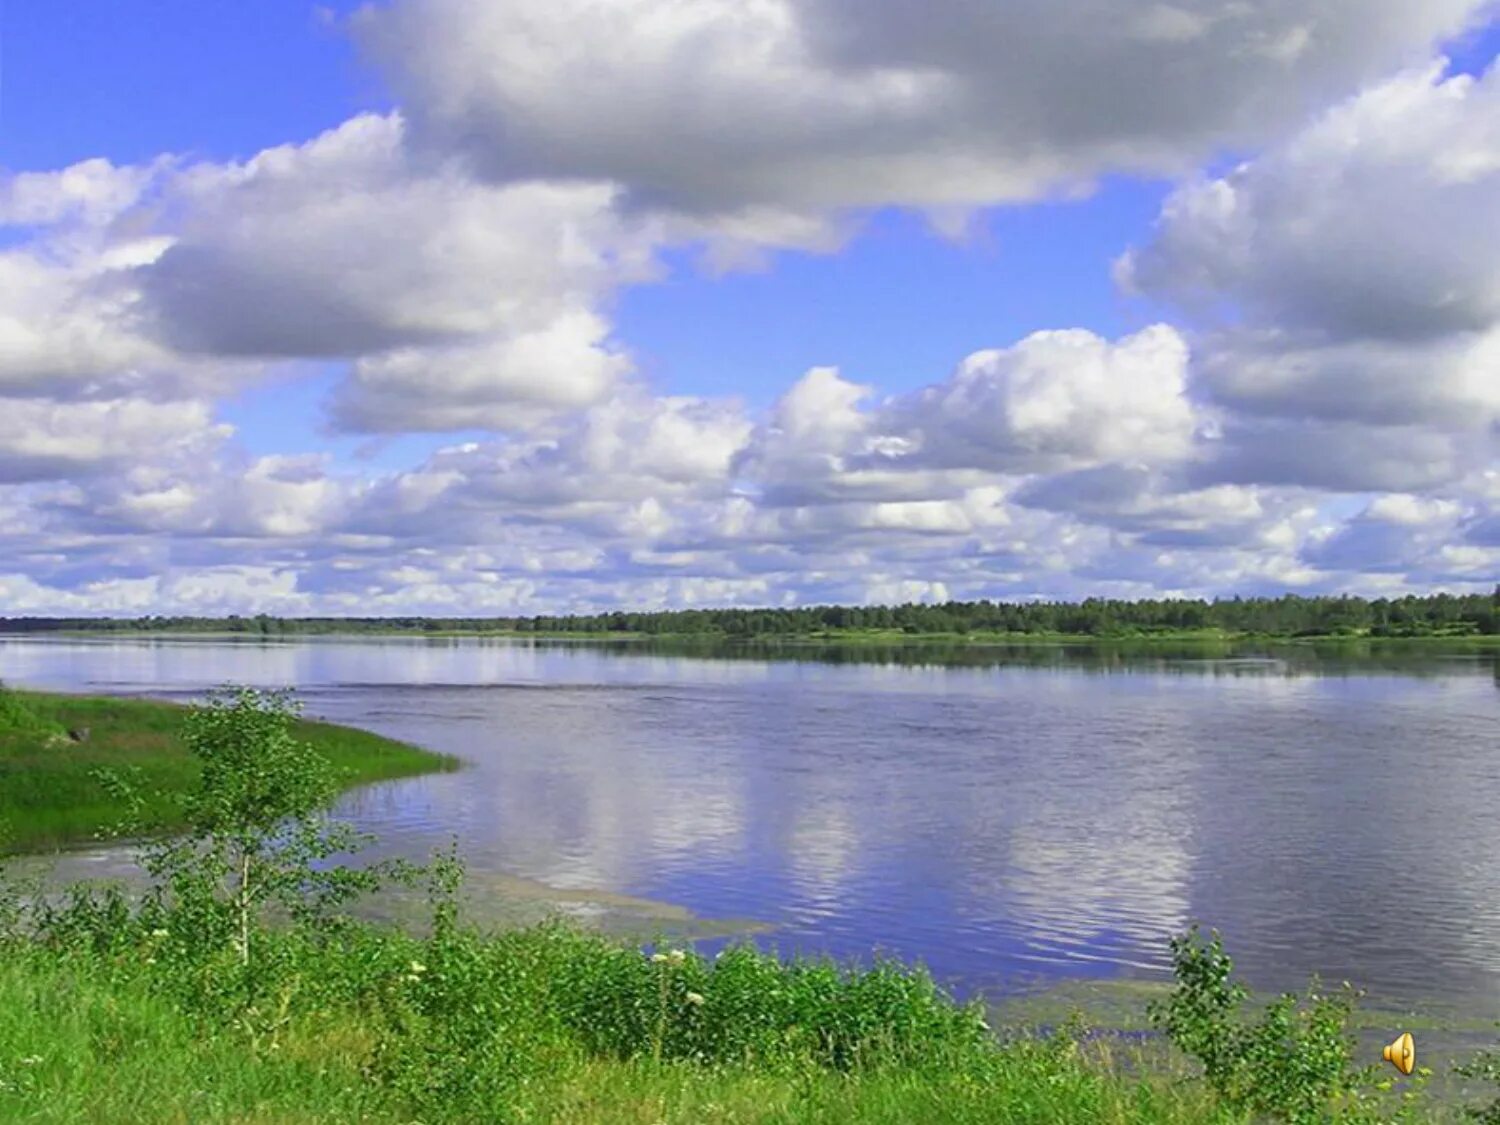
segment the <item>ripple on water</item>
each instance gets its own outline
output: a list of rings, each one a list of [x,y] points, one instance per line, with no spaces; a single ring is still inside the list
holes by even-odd
[[[753,917],[777,926],[774,941],[853,954],[879,945],[924,958],[941,977],[984,988],[1031,973],[1054,977],[1161,973],[1167,937],[1195,919],[1222,929],[1239,966],[1260,987],[1300,987],[1312,972],[1352,980],[1390,998],[1500,1004],[1500,772],[1494,768],[1500,717],[1494,654],[1373,656],[1364,662],[1304,652],[1205,660],[1048,652],[1045,666],[917,667],[711,659],[483,643],[374,644],[329,640],[257,646],[0,641],[7,681],[185,697],[224,681],[297,685],[314,713],[464,756],[466,771],[373,787],[348,797],[340,807],[389,851],[421,858],[456,835],[473,871],[681,905],[704,917]],[[109,859],[78,858],[79,870],[108,870]]]

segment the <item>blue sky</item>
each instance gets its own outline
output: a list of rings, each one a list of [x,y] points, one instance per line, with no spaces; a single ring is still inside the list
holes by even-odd
[[[101,154],[121,163],[148,160],[163,152],[190,152],[217,159],[246,158],[260,149],[313,135],[364,109],[388,107],[390,98],[375,75],[361,65],[350,40],[318,12],[346,13],[358,5],[275,0],[247,4],[226,0],[145,0],[123,3],[23,4],[12,1],[0,13],[4,69],[0,108],[0,158],[11,170],[57,168]]]
[[[842,0],[776,0],[742,11],[726,0],[623,0],[602,17],[579,1],[384,0],[370,5],[122,0],[111,5],[5,5],[0,27],[0,407],[0,612],[234,611],[542,612],[633,605],[1485,588],[1497,567],[1500,274],[1474,232],[1500,219],[1494,11],[1471,0],[1296,6],[1144,3],[1102,20],[1090,0],[1018,5],[1001,19],[953,0],[934,0],[917,26],[897,6],[852,24]]]

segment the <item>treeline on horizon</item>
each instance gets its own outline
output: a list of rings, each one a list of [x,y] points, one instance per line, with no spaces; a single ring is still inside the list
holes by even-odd
[[[1500,584],[1491,594],[1410,596],[1372,599],[1349,596],[1227,598],[1210,601],[1185,599],[1121,600],[1092,598],[1079,602],[998,602],[989,600],[889,606],[838,606],[694,609],[648,612],[616,611],[600,614],[473,617],[280,617],[269,615],[211,617],[150,615],[136,618],[0,617],[0,632],[224,632],[269,635],[323,633],[394,632],[539,633],[667,635],[744,638],[795,636],[854,630],[895,631],[910,635],[979,633],[1119,637],[1211,631],[1278,636],[1357,636],[1390,637],[1489,635],[1500,633]]]

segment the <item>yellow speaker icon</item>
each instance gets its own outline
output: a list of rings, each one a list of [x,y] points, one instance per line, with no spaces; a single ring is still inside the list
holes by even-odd
[[[1403,1033],[1392,1042],[1384,1048],[1383,1056],[1385,1060],[1391,1063],[1404,1075],[1411,1075],[1415,1064],[1415,1052],[1413,1036],[1409,1033]]]

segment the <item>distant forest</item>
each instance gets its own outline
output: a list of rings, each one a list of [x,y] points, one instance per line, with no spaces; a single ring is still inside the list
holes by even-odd
[[[1318,636],[1395,637],[1493,635],[1500,633],[1500,588],[1490,594],[1365,599],[1353,596],[1136,600],[1090,599],[1077,603],[972,601],[890,606],[823,606],[751,609],[731,608],[557,616],[435,617],[277,617],[264,614],[218,618],[155,615],[131,619],[113,618],[0,617],[0,632],[115,631],[177,633],[205,632],[274,635],[322,633],[431,633],[435,632],[609,635],[684,635],[737,638],[774,638],[877,630],[912,635],[1020,634],[1098,637],[1125,637],[1207,632],[1295,637]]]

